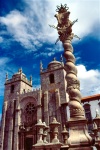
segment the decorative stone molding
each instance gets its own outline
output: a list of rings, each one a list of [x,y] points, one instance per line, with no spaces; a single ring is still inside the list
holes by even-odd
[[[41,119],[39,119],[37,124],[35,125],[37,129],[38,134],[38,138],[37,143],[39,145],[43,144],[43,137],[42,139],[43,135],[43,130],[45,126],[42,122]]]
[[[52,143],[59,143],[59,140],[57,136],[58,136],[58,127],[60,124],[61,123],[57,122],[56,118],[53,118],[53,120],[50,124],[50,129],[51,133],[53,136]]]
[[[68,145],[68,141],[66,140],[68,140],[68,136],[69,134],[67,130],[66,129],[65,125],[64,124],[63,131],[61,132],[63,136],[64,145]]]

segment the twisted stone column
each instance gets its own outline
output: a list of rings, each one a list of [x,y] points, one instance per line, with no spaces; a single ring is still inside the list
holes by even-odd
[[[56,28],[58,31],[59,36],[59,40],[62,42],[64,49],[64,56],[66,60],[65,67],[66,72],[67,88],[67,92],[69,95],[69,99],[70,99],[69,103],[70,111],[70,117],[75,119],[76,118],[85,118],[84,115],[84,110],[81,104],[81,98],[80,87],[80,83],[77,77],[77,69],[75,65],[75,58],[73,54],[73,48],[71,42],[71,41],[75,35],[72,32],[72,27],[77,20],[77,18],[75,21],[71,22],[69,19],[70,12],[68,11],[69,7],[68,9],[67,5],[60,5],[62,6],[57,6],[57,10],[55,10],[59,13],[54,16],[58,19],[58,24]]]
[[[80,149],[78,150],[82,150],[82,147],[85,146],[86,146],[85,148],[86,150],[90,150],[93,149],[89,146],[92,144],[92,139],[88,133],[87,124],[87,119],[86,121],[84,110],[81,104],[81,98],[80,87],[80,83],[77,77],[77,69],[75,65],[75,58],[73,54],[73,48],[71,44],[71,40],[70,39],[66,39],[63,43],[64,51],[64,55],[66,59],[65,67],[66,73],[67,87],[67,91],[69,95],[69,100],[70,98],[68,105],[69,105],[70,113],[70,118],[68,122],[70,131],[70,135],[68,139],[68,143],[69,147],[80,147]],[[74,149],[75,148],[71,149],[74,150]]]
[[[68,5],[62,5],[61,3],[61,6],[57,6],[57,10],[55,10],[59,13],[54,16],[56,17],[58,22],[57,27],[51,26],[57,29],[59,36],[58,40],[59,39],[62,43],[64,48],[64,56],[66,60],[65,67],[66,72],[67,88],[67,92],[69,95],[69,104],[70,114],[70,118],[68,122],[70,131],[68,140],[69,150],[89,150],[93,149],[91,148],[92,138],[89,136],[87,126],[87,119],[86,121],[84,110],[81,104],[81,98],[80,87],[80,83],[77,77],[77,69],[75,65],[75,58],[73,54],[73,48],[71,42],[71,41],[73,38],[74,37],[79,37],[72,33],[72,27],[77,20],[76,20],[72,22],[69,19],[70,12],[67,10],[70,9],[66,6]]]
[[[66,72],[67,88],[67,93],[68,91],[70,102],[69,100],[70,114],[71,119],[80,118],[84,118],[84,110],[81,104],[81,100],[82,96],[81,98],[80,87],[80,83],[77,77],[77,69],[75,65],[75,58],[73,54],[73,48],[71,44],[71,40],[70,38],[63,41],[64,52],[64,56],[66,59],[65,68]]]

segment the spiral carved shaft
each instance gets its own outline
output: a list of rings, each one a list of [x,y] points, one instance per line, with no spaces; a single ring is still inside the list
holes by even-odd
[[[81,98],[80,87],[80,83],[78,79],[77,78],[77,68],[75,66],[75,58],[73,54],[73,48],[71,44],[71,40],[73,39],[74,35],[72,32],[72,28],[73,24],[78,20],[76,20],[72,22],[69,19],[70,11],[69,13],[67,5],[61,5],[60,7],[56,7],[59,9],[55,10],[59,13],[54,16],[57,18],[58,23],[57,28],[59,36],[59,38],[63,45],[64,49],[64,56],[66,59],[65,68],[66,72],[67,88],[67,93],[68,91],[70,102],[69,100],[70,113],[70,117],[73,118],[77,117],[80,118],[84,118],[84,110],[81,104]]]
[[[71,41],[70,40],[66,40],[64,41],[63,42],[64,52],[64,56],[66,59],[65,68],[67,75],[66,73],[67,87],[67,93],[68,91],[70,102],[69,100],[70,114],[71,119],[73,116],[74,118],[77,117],[84,117],[84,110],[81,104],[81,98],[80,87],[80,83],[78,79],[77,78],[77,69],[75,65],[75,58],[73,54],[73,48],[71,44]]]

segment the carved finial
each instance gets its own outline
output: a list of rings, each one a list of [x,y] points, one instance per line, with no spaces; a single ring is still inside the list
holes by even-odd
[[[52,139],[52,143],[58,143],[59,142],[58,135],[58,128],[60,125],[59,121],[58,123],[57,121],[55,117],[54,117],[52,122],[50,124],[50,133],[51,131],[54,138]],[[53,129],[53,130],[52,131],[52,129]]]
[[[22,69],[21,67],[18,71],[21,75],[22,72]]]
[[[32,74],[30,77],[30,81],[32,81]]]
[[[56,118],[54,116],[53,121],[53,122],[57,122]]]
[[[62,135],[64,133],[68,133],[68,132],[65,125],[63,127]]]
[[[6,82],[8,79],[8,73],[6,73]]]
[[[41,126],[45,127],[45,125],[43,124],[41,119],[39,119],[36,125],[37,126]]]
[[[43,65],[41,60],[40,65],[40,72],[44,71],[43,70]]]
[[[99,115],[99,112],[97,108],[96,110],[96,117],[100,116]]]
[[[66,41],[64,40],[68,39],[72,40],[74,38],[72,37],[77,37],[78,39],[78,36],[74,35],[72,32],[72,26],[75,25],[73,24],[79,20],[77,19],[74,21],[73,22],[69,20],[70,11],[69,13],[68,9],[69,9],[66,4],[64,5],[61,4],[61,6],[57,6],[57,7],[56,11],[59,13],[54,16],[57,18],[58,24],[56,28],[58,31],[60,41]]]
[[[66,128],[66,126],[64,124],[63,130],[66,131],[67,131]]]
[[[40,119],[39,118],[38,123],[42,123],[42,120]]]
[[[66,131],[66,126],[64,124],[63,131],[61,132],[63,136],[64,144],[67,145],[68,143],[67,138],[68,140],[68,134],[69,134],[67,130]]]
[[[52,123],[50,124],[58,124],[59,125],[61,123],[57,122],[57,120],[54,116]]]
[[[93,124],[93,129],[97,129],[97,126],[95,122]]]
[[[53,61],[56,61],[56,57],[54,57]]]
[[[32,76],[31,74],[30,79],[31,85],[32,83]]]

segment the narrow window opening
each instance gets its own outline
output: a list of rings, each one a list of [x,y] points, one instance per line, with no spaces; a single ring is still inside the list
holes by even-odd
[[[14,93],[14,85],[11,85],[11,93]]]
[[[50,83],[54,83],[54,74],[50,74],[49,77]]]
[[[87,104],[87,103],[82,107],[84,107],[86,119],[88,120],[87,125],[88,123],[88,129],[89,133],[91,133],[93,128],[92,122],[92,118],[91,111],[90,104]]]
[[[88,120],[92,120],[91,110],[90,105],[91,104],[86,104],[84,105],[85,115]]]

